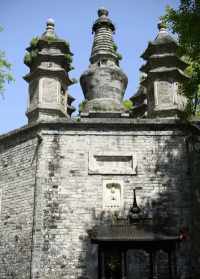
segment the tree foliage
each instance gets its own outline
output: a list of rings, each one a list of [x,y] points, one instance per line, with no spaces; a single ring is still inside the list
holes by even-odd
[[[186,69],[186,73],[190,76],[190,81],[184,85],[184,92],[188,99],[188,112],[191,114],[200,114],[200,0],[180,0],[180,4],[178,9],[174,9],[168,6],[166,8],[166,12],[162,19],[166,23],[168,28],[175,34],[177,34],[180,46],[179,54],[189,63],[189,67]]]
[[[133,104],[131,100],[124,100],[123,103],[123,105],[126,111],[130,111],[133,107]]]
[[[2,94],[4,92],[5,88],[5,84],[6,82],[10,82],[14,80],[12,75],[10,71],[11,69],[11,65],[7,60],[5,54],[6,53],[0,50],[0,94]],[[2,29],[0,26],[0,31],[2,31]]]

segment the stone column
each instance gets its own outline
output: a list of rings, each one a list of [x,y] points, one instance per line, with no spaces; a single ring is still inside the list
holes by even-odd
[[[98,278],[101,279],[106,279],[105,274],[105,254],[102,248],[103,247],[99,247],[98,254],[98,274],[99,272]]]
[[[150,279],[158,279],[157,270],[156,254],[156,251],[151,251],[150,254]]]
[[[171,252],[172,264],[172,275],[173,277],[171,278],[176,279],[177,277],[177,265],[176,252],[176,248],[173,248],[175,249]]]
[[[172,264],[172,254],[171,250],[169,251],[168,252],[168,265],[169,275],[169,279],[173,279],[173,275]]]
[[[126,255],[126,251],[122,251],[121,254],[121,261],[122,275],[122,279],[127,279],[127,268]]]

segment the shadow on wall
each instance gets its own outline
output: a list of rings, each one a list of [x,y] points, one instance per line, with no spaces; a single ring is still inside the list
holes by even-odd
[[[153,231],[169,235],[179,235],[186,240],[181,243],[177,256],[178,272],[181,279],[191,278],[191,253],[196,252],[195,256],[198,256],[199,246],[197,242],[197,248],[193,246],[191,252],[191,232],[197,241],[199,237],[195,232],[191,230],[192,216],[192,210],[199,212],[198,188],[200,175],[198,169],[200,164],[194,163],[200,160],[199,152],[195,158],[193,149],[188,157],[188,152],[187,145],[185,141],[186,135],[174,133],[164,136],[154,136],[154,145],[144,151],[138,169],[137,177],[145,178],[146,183],[150,186],[151,190],[138,191],[137,196],[138,200],[138,204],[142,210],[143,216],[153,219]],[[50,250],[50,257],[46,257],[44,264],[47,268],[42,278],[55,279],[64,279],[68,278],[68,270],[74,270],[74,279],[98,279],[98,260],[97,253],[98,249],[97,245],[92,244],[87,233],[78,237],[82,242],[82,246],[80,250],[77,266],[72,266],[73,260],[65,257],[65,253],[61,246],[57,247],[57,242],[52,239],[57,237],[53,232],[55,229],[54,224],[58,224],[61,216],[59,204],[60,203],[57,186],[52,179],[52,188],[46,192],[46,198],[48,205],[48,212],[44,213],[44,227],[49,232],[44,243],[43,252],[47,248],[47,255]],[[6,234],[0,235],[0,243],[2,247],[0,255],[0,262],[3,262],[4,273],[6,274],[6,279],[25,279],[29,278],[26,259],[30,256],[30,233],[26,228],[27,220],[17,219],[11,225],[16,226],[18,233],[13,235]],[[103,224],[110,224],[116,221],[116,214],[108,214],[105,212],[97,212],[95,208],[87,209],[87,216],[89,211],[91,218],[88,222],[85,221],[83,225],[86,232],[96,226]],[[135,278],[146,279],[145,275],[141,271],[146,261],[145,256],[140,249],[128,254],[128,267],[129,273],[134,273]],[[129,197],[132,196],[132,192],[126,192],[126,196],[124,197],[125,207],[120,214],[126,217],[132,202]],[[54,143],[56,151],[55,156],[59,158],[59,143],[56,137]],[[160,252],[159,257],[160,267],[166,260],[166,255]],[[160,279],[166,279],[165,268],[159,269]],[[71,245],[67,249],[72,251],[71,256],[73,256],[76,248]],[[195,197],[192,194],[191,180],[194,184],[195,189]],[[55,170],[49,164],[49,173],[50,177]],[[15,265],[20,262],[21,270],[15,270]],[[192,205],[192,198],[195,198],[198,202]],[[54,166],[59,164],[56,158]],[[132,175],[133,184],[136,177]],[[192,177],[196,177],[196,181],[192,180]],[[18,211],[16,215],[20,216]]]
[[[149,185],[153,185],[153,190],[147,191],[141,191],[137,193],[138,199],[138,203],[144,216],[153,219],[153,232],[161,233],[170,236],[179,236],[183,240],[178,248],[177,255],[177,265],[179,278],[191,278],[192,268],[191,234],[192,216],[192,175],[190,169],[191,164],[186,142],[187,133],[173,131],[170,135],[155,136],[154,143],[150,150],[144,151],[142,166],[143,170],[138,169],[138,177],[144,172]],[[80,279],[98,279],[98,261],[97,254],[98,246],[90,243],[89,236],[84,242],[83,249],[87,251],[85,259],[80,257],[80,262],[84,263],[84,267],[82,273],[74,277]],[[129,274],[133,274],[135,278],[146,279],[148,272],[144,272],[147,267],[147,255],[139,249],[128,253],[127,258],[129,262],[128,265]],[[162,251],[157,255],[159,279],[168,279],[168,267],[166,266],[167,258],[167,254]],[[93,220],[94,226],[114,222],[116,215],[102,213],[96,214],[93,208]],[[120,214],[126,217],[131,204],[127,202],[129,197],[124,197],[126,203],[126,207]],[[87,225],[85,229],[91,229],[91,225]],[[129,275],[128,279],[133,277]],[[134,176],[131,178],[134,180]]]

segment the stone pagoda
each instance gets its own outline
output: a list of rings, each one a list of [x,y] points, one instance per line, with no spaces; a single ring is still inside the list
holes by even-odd
[[[134,95],[129,99],[131,100],[133,104],[133,108],[131,113],[131,117],[146,117],[147,115],[147,107],[148,109],[147,102],[147,91],[145,86],[141,85],[141,82],[139,86],[139,87],[135,95]]]
[[[147,76],[142,80],[140,90],[130,99],[134,102],[133,116],[144,115],[147,111],[147,117],[178,117],[182,111],[184,111],[186,104],[186,99],[182,93],[182,84],[189,78],[183,73],[188,64],[181,60],[177,53],[178,48],[178,44],[174,38],[170,36],[162,22],[161,21],[158,25],[159,32],[155,40],[149,43],[147,48],[141,57],[148,62],[139,69]]]
[[[122,102],[128,80],[126,76],[119,66],[119,61],[121,57],[119,53],[117,53],[117,47],[113,40],[112,34],[115,32],[115,27],[111,20],[108,17],[108,10],[102,8],[98,10],[98,18],[95,22],[92,28],[92,32],[95,33],[90,60],[90,65],[88,70],[83,73],[80,79],[81,86],[85,97],[84,105],[82,109],[82,116],[92,115],[96,115],[100,116],[101,114],[105,117],[107,112],[109,115],[123,115],[124,111]]]
[[[185,98],[179,94],[179,88],[186,77],[183,72],[186,66],[176,54],[178,45],[160,24],[158,37],[148,47],[142,56],[148,62],[140,69],[147,74],[142,81],[137,95],[132,98],[136,106],[129,117],[125,116],[122,99],[127,85],[127,78],[119,66],[120,58],[112,37],[115,27],[108,17],[108,11],[103,8],[98,11],[99,17],[93,25],[94,39],[89,69],[81,75],[81,84],[85,98],[79,117],[70,117],[74,109],[72,105],[74,98],[68,94],[68,86],[73,83],[68,74],[71,68],[71,53],[68,44],[56,36],[53,21],[48,19],[46,32],[40,37],[33,39],[25,57],[25,63],[30,69],[30,73],[24,77],[29,84],[29,104],[27,112],[29,122],[25,126],[0,136],[0,279],[168,279],[200,279],[200,200],[199,182],[200,178],[200,134],[199,123],[175,118],[184,108]]]
[[[30,68],[30,72],[23,78],[29,83],[29,102],[28,109],[26,113],[29,121],[30,122],[58,117],[69,117],[74,110],[71,104],[74,99],[67,93],[68,86],[74,83],[69,77],[68,73],[71,69],[72,55],[68,43],[57,36],[54,30],[55,25],[53,19],[48,19],[46,30],[41,37],[33,38],[27,50],[24,60],[25,64]]]

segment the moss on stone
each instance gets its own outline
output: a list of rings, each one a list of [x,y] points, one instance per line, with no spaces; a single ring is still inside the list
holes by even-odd
[[[83,111],[86,104],[86,100],[83,100],[79,105],[79,111],[82,112]]]
[[[38,46],[39,38],[37,37],[33,37],[30,43],[30,47],[32,48],[36,48]]]
[[[128,111],[132,109],[133,108],[133,104],[131,100],[124,100],[123,103],[124,108]]]

